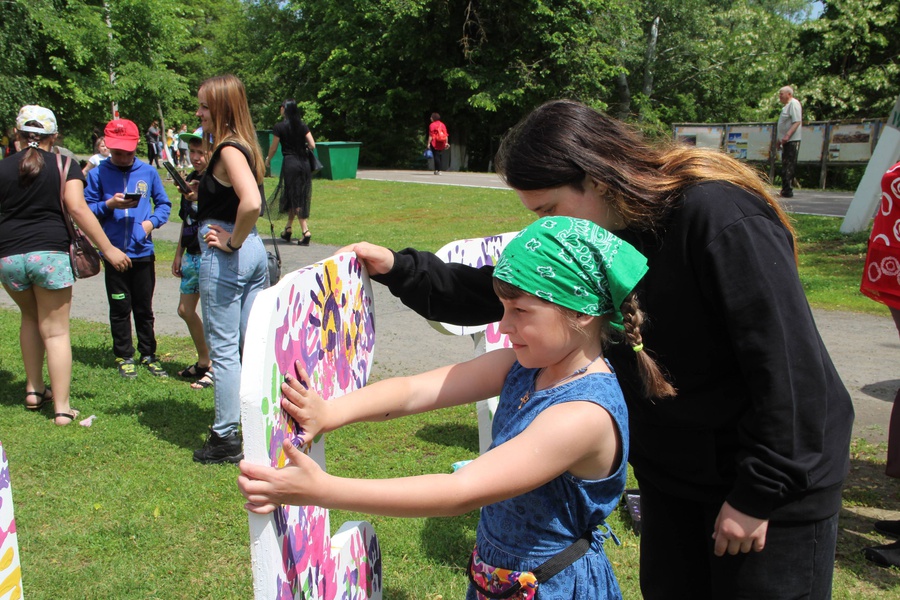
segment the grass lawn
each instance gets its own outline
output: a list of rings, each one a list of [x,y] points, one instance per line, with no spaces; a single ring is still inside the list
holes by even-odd
[[[194,391],[176,378],[157,380],[142,370],[135,381],[119,380],[109,362],[109,327],[73,320],[73,404],[99,416],[93,427],[53,427],[48,412],[26,413],[16,311],[0,309],[0,440],[9,456],[26,598],[31,600],[56,598],[143,599],[252,598],[247,521],[232,466],[203,466],[191,462],[191,451],[201,444],[213,417],[213,390]],[[449,240],[519,229],[532,219],[509,191],[351,180],[334,182],[315,180],[311,226],[315,242],[339,246],[362,239],[397,248],[407,245],[435,250]],[[451,463],[477,455],[477,428],[474,407],[463,407],[386,423],[356,425],[328,435],[329,471],[346,476],[381,477],[448,471]],[[386,599],[461,599],[466,586],[464,568],[474,540],[477,512],[454,518],[410,519],[374,517],[331,511],[332,532],[344,521],[365,518],[374,524],[382,546]],[[884,447],[856,440],[852,449],[852,470],[845,491],[835,575],[834,598],[896,598],[900,592],[900,571],[879,569],[862,559],[861,547],[889,541],[873,533],[870,524],[880,510],[900,510],[900,482],[883,476]],[[885,314],[884,308],[858,294],[867,235],[845,237],[838,233],[839,219],[797,216],[803,282],[813,306]],[[628,516],[616,511],[608,521],[623,545],[607,542],[606,548],[626,598],[638,598],[638,537],[631,532]],[[162,359],[169,372],[194,361],[188,337],[161,338]],[[159,243],[159,260],[170,262],[175,245]],[[372,375],[390,374],[391,365],[380,365]],[[277,218],[275,230],[280,231],[285,219]]]

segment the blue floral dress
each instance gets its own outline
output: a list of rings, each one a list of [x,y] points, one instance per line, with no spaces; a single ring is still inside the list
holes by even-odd
[[[550,389],[532,392],[529,400],[518,410],[519,401],[532,386],[537,370],[524,368],[517,361],[507,375],[493,423],[493,448],[516,436],[532,423],[539,413],[550,406],[571,401],[588,401],[599,405],[610,413],[619,432],[622,448],[621,462],[611,476],[601,480],[583,480],[566,473],[529,493],[482,507],[476,538],[478,553],[484,562],[495,567],[525,571],[531,571],[570,545],[589,529],[594,531],[590,550],[581,558],[538,587],[539,600],[600,600],[621,598],[619,587],[603,548],[603,541],[611,535],[605,528],[597,529],[616,506],[624,490],[627,470],[627,450],[629,445],[627,408],[617,379],[613,373],[594,373]],[[470,583],[466,600],[476,600],[475,590]]]

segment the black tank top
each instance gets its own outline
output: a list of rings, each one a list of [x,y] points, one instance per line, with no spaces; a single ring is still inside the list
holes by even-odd
[[[236,221],[237,212],[240,200],[233,186],[225,186],[214,178],[212,174],[215,166],[220,157],[221,149],[229,145],[238,149],[244,154],[252,171],[253,167],[253,158],[250,152],[237,142],[229,141],[222,143],[215,151],[203,176],[200,181],[198,192],[198,222],[213,219],[232,223]],[[262,203],[265,203],[263,185],[259,184],[259,189]]]

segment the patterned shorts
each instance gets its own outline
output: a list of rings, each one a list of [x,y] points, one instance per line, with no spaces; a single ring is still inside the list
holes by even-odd
[[[201,258],[200,254],[195,255],[185,252],[183,256],[181,268],[182,272],[182,277],[180,287],[180,294],[199,294],[199,273]]]
[[[41,251],[7,256],[0,259],[0,281],[12,291],[24,291],[29,289],[34,285],[50,290],[62,289],[73,286],[74,278],[68,253],[57,251]]]

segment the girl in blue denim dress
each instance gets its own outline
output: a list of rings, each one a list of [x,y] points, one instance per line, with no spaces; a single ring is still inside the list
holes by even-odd
[[[477,401],[501,394],[493,426],[494,442],[485,454],[453,473],[375,480],[344,479],[324,472],[312,459],[287,442],[284,448],[290,464],[281,469],[241,462],[238,483],[252,513],[267,514],[281,504],[315,505],[374,514],[413,517],[458,515],[481,506],[476,546],[469,563],[469,600],[496,597],[592,600],[622,597],[602,544],[610,534],[603,525],[625,488],[628,439],[628,417],[620,386],[602,354],[610,332],[632,347],[642,365],[642,381],[651,395],[662,399],[675,393],[642,346],[640,328],[643,316],[632,290],[646,272],[646,259],[629,245],[592,222],[568,217],[546,217],[530,225],[508,244],[494,270],[494,287],[505,309],[498,329],[509,336],[512,348],[493,351],[466,362],[414,376],[381,381],[327,403],[313,388],[307,374],[298,365],[297,378],[285,377],[282,406],[301,426],[304,441],[352,422],[379,421]],[[540,567],[553,557],[563,557],[561,569]]]

